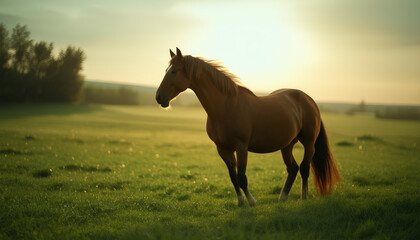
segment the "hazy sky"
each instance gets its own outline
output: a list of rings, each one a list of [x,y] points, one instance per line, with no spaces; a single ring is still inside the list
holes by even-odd
[[[220,60],[252,90],[270,92],[279,88],[300,88],[319,101],[335,101],[358,102],[363,99],[368,103],[397,103],[420,104],[420,1],[395,0],[303,1],[227,1],[209,0],[197,1],[177,0],[146,1],[77,0],[68,1],[48,0],[0,0],[0,22],[4,23],[10,31],[17,24],[27,25],[33,39],[54,42],[56,50],[72,45],[83,49],[87,56],[83,72],[88,79],[158,86],[163,77],[169,58],[168,49],[178,47],[186,54]]]

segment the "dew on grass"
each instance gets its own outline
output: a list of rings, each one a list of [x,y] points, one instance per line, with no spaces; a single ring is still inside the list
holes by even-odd
[[[371,182],[366,177],[356,176],[357,177],[353,177],[352,182],[358,186],[364,186],[371,185]]]
[[[181,175],[180,176],[180,177],[187,180],[191,180],[195,178],[196,177],[190,174],[183,174]]]
[[[53,191],[61,191],[65,186],[65,184],[60,182],[56,183],[54,183],[48,186],[47,189]]]
[[[191,180],[195,179],[195,175],[190,173],[192,172],[189,170],[188,170],[186,174],[181,174],[180,177],[187,180]],[[195,181],[194,182],[195,184]]]
[[[70,164],[60,167],[60,169],[70,171],[78,171],[83,172],[81,171],[88,172],[111,172],[112,170],[111,168],[107,167],[101,167],[100,165],[92,166],[85,166],[82,164],[78,165],[74,164]]]

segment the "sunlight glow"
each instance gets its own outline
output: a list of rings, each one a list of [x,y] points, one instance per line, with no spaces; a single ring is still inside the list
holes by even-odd
[[[21,0],[17,1],[0,1],[0,22],[5,24],[10,33],[16,24],[27,25],[34,41],[54,42],[54,49],[62,49],[70,45],[82,48],[87,56],[83,66],[83,73],[87,80],[122,83],[155,87],[160,84],[170,59],[168,49],[179,47],[184,54],[220,61],[226,68],[239,77],[244,85],[260,94],[268,93],[280,88],[296,88],[302,90],[318,101],[358,102],[362,99],[369,103],[420,104],[419,83],[420,69],[418,65],[420,57],[419,1],[404,1],[398,4],[393,1],[325,1],[279,1],[275,0],[247,1],[182,0],[172,1],[105,1],[97,0],[72,2],[48,0],[42,1]]]
[[[246,82],[246,79],[252,80],[258,80],[262,75],[271,78],[264,81],[278,81],[278,74],[285,75],[291,69],[292,65],[296,65],[305,64],[309,56],[313,55],[309,43],[292,24],[291,17],[288,15],[287,6],[280,6],[273,8],[262,7],[261,5],[256,3],[245,3],[240,6],[228,3],[221,8],[219,3],[218,5],[210,3],[198,5],[180,5],[173,11],[181,11],[186,14],[198,19],[203,23],[202,28],[199,33],[195,33],[191,37],[195,39],[192,43],[194,50],[207,58],[214,59],[220,59],[232,72],[240,77]],[[213,15],[217,11],[217,16]],[[253,81],[255,85],[259,83]]]

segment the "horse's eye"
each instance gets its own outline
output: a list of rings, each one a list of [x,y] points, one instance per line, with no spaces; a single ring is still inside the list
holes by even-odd
[[[172,70],[171,73],[174,74],[177,72],[174,70]]]

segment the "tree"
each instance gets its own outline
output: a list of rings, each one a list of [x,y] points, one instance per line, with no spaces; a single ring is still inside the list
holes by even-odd
[[[53,100],[65,102],[72,102],[77,100],[80,94],[80,91],[83,84],[84,78],[79,72],[82,70],[82,66],[83,62],[86,58],[84,52],[79,48],[70,46],[65,50],[60,51],[58,58],[54,61],[52,61],[49,67],[44,89],[46,90],[45,94],[46,100],[50,101]]]
[[[8,62],[10,57],[9,50],[9,43],[8,34],[9,34],[4,24],[0,23],[0,71],[7,67]]]
[[[34,74],[37,78],[41,78],[45,77],[46,74],[49,66],[54,59],[52,55],[53,45],[52,43],[47,44],[49,43],[42,41],[37,43],[36,43],[32,46],[29,65],[29,71]]]
[[[360,104],[359,105],[359,109],[358,110],[362,112],[365,112],[366,110],[366,104],[364,100],[362,99]]]
[[[14,51],[13,67],[15,71],[21,73],[25,73],[28,71],[30,55],[30,51],[32,46],[32,40],[28,37],[30,37],[30,33],[26,26],[27,25],[22,26],[18,24],[12,31],[11,42],[11,46]]]
[[[0,22],[0,102],[22,102],[45,101],[54,102],[58,101],[63,102],[73,102],[78,100],[80,92],[84,79],[80,73],[85,56],[84,52],[79,48],[69,46],[66,50],[62,50],[56,59],[53,54],[53,44],[43,41],[34,43],[30,38],[30,33],[26,26],[17,25],[12,31],[10,39],[8,37],[8,32],[4,25]]]

